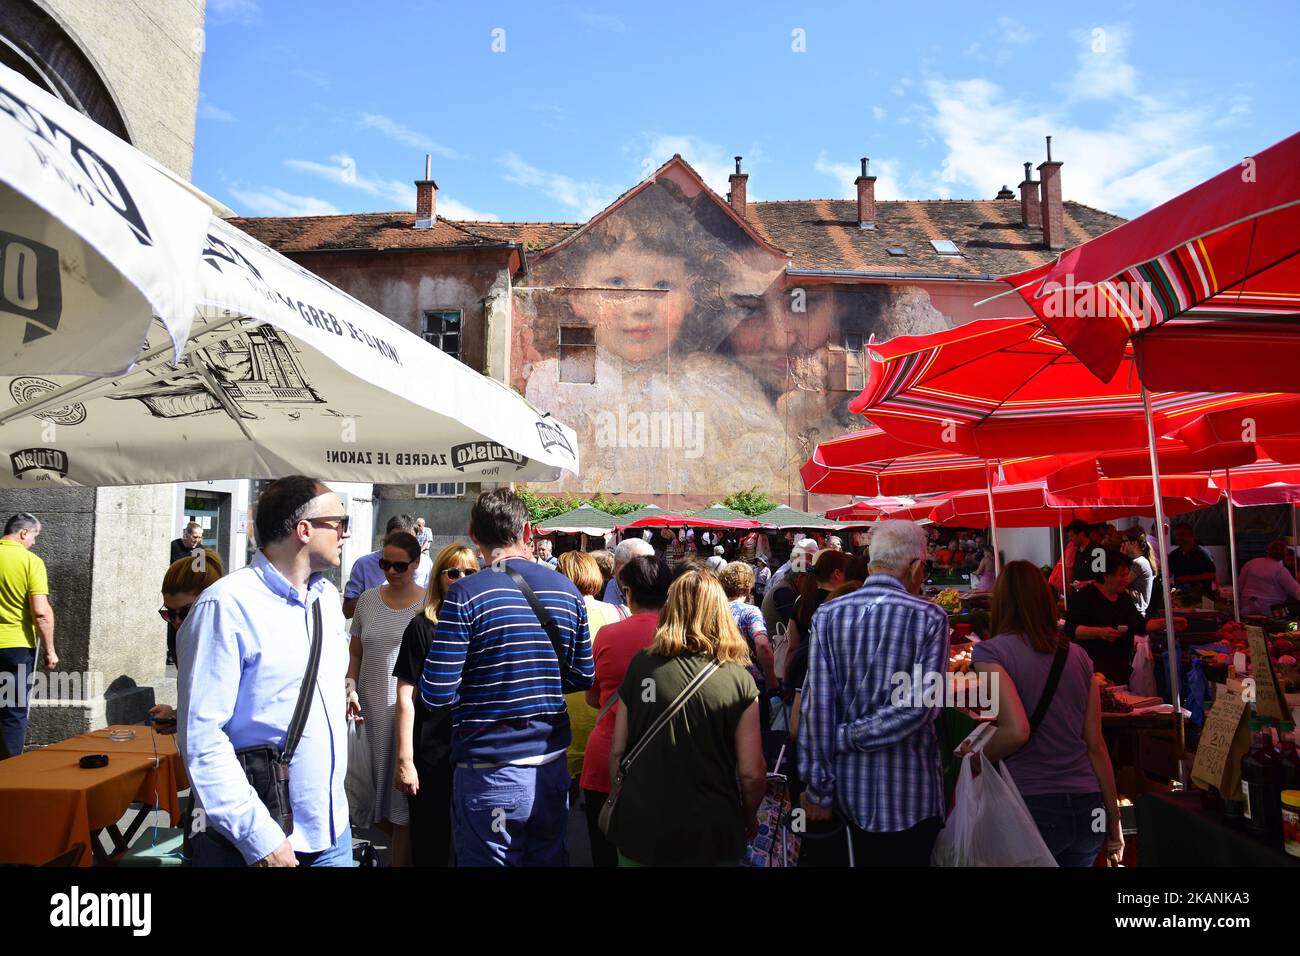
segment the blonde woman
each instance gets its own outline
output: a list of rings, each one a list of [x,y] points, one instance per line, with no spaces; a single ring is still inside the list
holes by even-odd
[[[187,554],[173,562],[165,573],[161,588],[163,601],[158,613],[178,635],[189,613],[201,593],[209,586],[225,575],[223,563],[217,552],[205,550],[198,554]],[[177,728],[175,707],[165,704],[157,704],[149,710],[156,732],[163,735],[174,735]]]
[[[449,544],[440,551],[434,561],[421,611],[407,624],[392,674],[397,680],[394,732],[395,753],[393,787],[407,797],[409,823],[409,853],[399,862],[394,844],[394,865],[449,866],[451,841],[450,814],[452,771],[450,760],[451,730],[449,711],[431,711],[424,707],[416,691],[433,638],[439,611],[448,589],[459,580],[480,570],[474,550],[463,544]]]
[[[616,787],[616,804],[609,830],[610,839],[618,848],[620,865],[662,865],[695,866],[738,865],[748,839],[757,833],[756,811],[766,791],[766,768],[762,752],[757,685],[748,670],[749,649],[738,631],[721,584],[713,574],[690,569],[673,582],[651,646],[633,657],[620,688],[610,765],[611,780],[618,781],[621,761],[687,686],[717,664],[671,721],[647,742]]]
[[[605,582],[597,560],[589,553],[575,550],[559,555],[557,570],[572,581],[582,595],[587,609],[589,633],[594,646],[597,634],[603,626],[626,618],[628,614],[624,607],[607,603],[597,597],[603,590]],[[567,763],[571,777],[581,778],[587,742],[595,726],[598,713],[588,702],[588,691],[578,691],[564,695],[569,716],[572,740],[567,752]]]

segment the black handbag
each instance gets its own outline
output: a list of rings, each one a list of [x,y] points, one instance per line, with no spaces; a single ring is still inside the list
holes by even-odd
[[[235,750],[235,756],[244,771],[249,782],[275,821],[287,836],[292,832],[294,823],[290,797],[290,762],[298,744],[311,708],[314,696],[322,648],[322,615],[319,599],[313,604],[313,632],[308,664],[282,749],[271,745],[261,745]]]

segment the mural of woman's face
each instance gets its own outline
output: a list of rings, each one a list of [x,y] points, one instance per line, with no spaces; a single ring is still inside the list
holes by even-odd
[[[825,345],[831,335],[834,322],[833,300],[830,291],[817,288],[803,289],[802,304],[804,311],[795,311],[801,297],[792,294],[793,290],[774,282],[757,301],[748,300],[749,312],[731,333],[728,340],[731,351],[759,381],[770,389],[781,391],[787,387],[788,362],[796,355],[809,353]]]
[[[648,249],[632,237],[618,245],[616,253],[591,256],[572,276],[571,308],[575,316],[595,327],[596,345],[627,362],[642,363],[654,360],[668,353],[694,303],[690,292],[688,267],[684,261]]]

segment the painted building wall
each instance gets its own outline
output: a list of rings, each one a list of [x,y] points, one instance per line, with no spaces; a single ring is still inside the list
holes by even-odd
[[[580,440],[582,472],[559,481],[557,490],[588,495],[598,492],[674,507],[701,506],[751,486],[796,506],[806,502],[797,471],[819,442],[865,425],[847,410],[848,401],[864,388],[869,340],[933,332],[977,317],[974,303],[990,295],[988,284],[903,281],[861,283],[787,274],[785,258],[749,233],[687,175],[671,170],[565,242],[532,259],[526,280],[515,284],[511,382],[533,403],[575,428]]]

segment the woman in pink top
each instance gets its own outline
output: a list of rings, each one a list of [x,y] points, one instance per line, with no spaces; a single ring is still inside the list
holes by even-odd
[[[628,619],[603,626],[593,643],[595,682],[587,692],[587,702],[602,712],[587,742],[581,779],[584,797],[593,862],[596,867],[614,867],[618,865],[617,849],[598,827],[599,813],[610,793],[609,756],[613,738],[615,710],[611,703],[634,656],[653,642],[660,610],[666,602],[671,576],[666,566],[653,556],[641,556],[631,560],[619,573],[619,584],[633,614]]]

